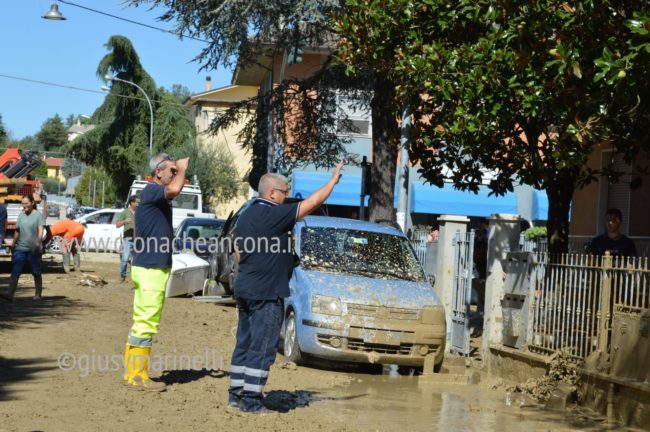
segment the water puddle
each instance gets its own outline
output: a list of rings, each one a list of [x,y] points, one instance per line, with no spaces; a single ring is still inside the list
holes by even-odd
[[[522,408],[513,404],[507,407],[505,391],[474,385],[466,386],[428,383],[419,385],[418,377],[358,375],[353,375],[353,382],[343,387],[339,387],[325,393],[309,392],[307,396],[312,407],[326,412],[339,421],[368,430],[473,430],[506,432],[528,430],[609,430],[602,418],[589,417],[579,412],[556,412],[538,408]]]

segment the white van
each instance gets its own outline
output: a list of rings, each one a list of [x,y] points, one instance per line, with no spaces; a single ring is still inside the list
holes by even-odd
[[[203,206],[202,193],[199,185],[195,179],[195,184],[185,184],[180,195],[172,200],[173,214],[173,228],[176,229],[185,218],[192,217],[215,218],[215,214],[202,212]],[[135,195],[139,197],[140,193],[149,182],[144,180],[136,179],[131,186],[129,191],[128,198]]]

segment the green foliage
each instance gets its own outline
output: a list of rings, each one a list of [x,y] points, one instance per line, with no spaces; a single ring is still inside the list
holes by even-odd
[[[77,138],[65,148],[68,153],[74,153],[77,159],[90,165],[102,168],[110,174],[120,195],[125,195],[136,174],[143,174],[149,158],[149,140],[150,118],[149,106],[142,94],[135,86],[114,80],[110,93],[106,97],[103,104],[96,110],[92,117],[92,123],[96,125],[94,129]],[[141,65],[137,53],[129,40],[122,36],[111,36],[106,45],[109,52],[101,60],[97,69],[97,75],[102,78],[109,73],[121,79],[135,83],[143,89],[152,101],[154,112],[158,111],[160,98],[154,82]]]
[[[494,175],[488,186],[498,195],[511,191],[517,180],[546,190],[549,200],[550,251],[565,252],[568,244],[568,213],[573,191],[593,180],[598,173],[585,167],[588,156],[601,142],[610,142],[630,158],[650,139],[638,119],[647,117],[647,60],[634,79],[619,76],[620,69],[603,62],[603,57],[619,58],[620,48],[629,45],[629,18],[649,9],[646,1],[596,2],[589,0],[567,3],[554,0],[527,2],[492,0],[459,0],[455,2],[395,0],[380,2],[369,0],[347,1],[345,13],[335,17],[340,41],[337,56],[352,74],[364,67],[373,67],[396,83],[399,94],[411,105],[415,120],[412,135],[411,160],[420,164],[422,175],[433,184],[441,185],[450,169],[452,181],[460,188],[476,191],[489,170]],[[636,134],[622,132],[634,123],[626,113],[631,111],[637,118]],[[634,100],[642,102],[643,110],[634,111]],[[635,83],[624,88],[613,85],[625,81]],[[611,80],[613,72],[619,79]]]
[[[225,0],[210,0],[203,2],[197,2],[193,0],[129,0],[128,3],[137,6],[143,5],[162,6],[168,9],[160,19],[176,23],[176,30],[182,34],[210,41],[196,58],[208,70],[216,69],[221,64],[228,68],[239,67],[243,68],[258,61],[257,57],[262,47],[271,41],[282,50],[296,44],[301,40],[308,41],[311,46],[318,46],[327,40],[328,14],[340,7],[340,0],[249,1],[244,3]]]
[[[0,146],[4,146],[5,144],[8,140],[9,139],[8,134],[5,127],[2,119],[2,115],[0,113]]]
[[[59,191],[62,195],[66,188],[65,184],[54,178],[39,178],[42,184],[44,191],[48,194],[59,194]]]
[[[191,182],[196,175],[202,191],[205,202],[220,203],[225,203],[246,192],[246,188],[243,187],[242,179],[238,172],[231,155],[220,148],[207,148],[193,140],[182,146],[168,150],[177,158],[190,157],[190,164],[188,168],[187,177]]]
[[[547,235],[547,228],[544,226],[540,226],[536,227],[533,227],[529,228],[524,232],[524,236],[526,240],[533,240],[542,237],[546,237]]]
[[[112,206],[115,202],[116,198],[116,186],[112,180],[112,176],[102,169],[92,168],[88,168],[83,173],[75,189],[75,198],[80,205],[85,206],[101,207],[103,202],[106,207]]]
[[[40,179],[47,178],[48,176],[47,166],[45,162],[41,162],[39,166],[31,173],[34,178],[38,178]]]
[[[42,145],[40,145],[36,138],[32,136],[27,136],[22,139],[15,141],[8,141],[6,147],[17,147],[25,151],[29,151],[42,152],[44,149]]]
[[[67,178],[75,177],[81,175],[86,166],[81,162],[73,158],[66,157],[64,159],[64,163],[62,167],[62,171],[63,175]]]
[[[57,114],[53,117],[49,118],[44,122],[36,136],[40,146],[46,151],[57,150],[64,146],[67,142],[67,130],[60,116]]]
[[[394,83],[381,74],[373,66],[362,68],[352,77],[347,77],[341,72],[345,67],[333,65],[329,59],[321,63],[321,68],[314,70],[314,75],[301,80],[290,80],[258,97],[258,112],[267,112],[269,116],[257,118],[246,125],[241,136],[242,144],[252,149],[253,167],[249,177],[249,184],[255,189],[260,176],[268,170],[289,173],[293,167],[312,162],[321,167],[331,167],[346,154],[345,147],[346,139],[336,135],[338,112],[336,108],[336,91],[360,93],[372,108],[373,160],[370,211],[371,220],[394,218],[393,198],[398,142],[398,133],[396,115],[400,101],[396,97]],[[209,41],[196,59],[205,69],[215,69],[220,64],[241,69],[251,66],[267,68],[266,64],[273,52],[292,51],[292,60],[297,60],[297,47],[323,47],[331,45],[334,38],[331,16],[344,8],[345,3],[338,0],[298,0],[289,2],[277,0],[241,3],[224,0],[211,0],[199,3],[188,0],[129,0],[134,5],[150,4],[167,8],[161,19],[175,22],[180,33]],[[232,108],[223,120],[214,121],[211,128],[213,133],[242,118],[243,106],[251,107],[255,101],[247,101]],[[290,151],[284,155],[280,143],[291,143]],[[267,168],[269,158],[275,161],[275,166]],[[274,155],[267,155],[270,147],[276,147]],[[291,121],[287,122],[284,117],[289,110]],[[357,87],[351,91],[350,82],[356,82]],[[271,121],[274,115],[280,121]],[[348,117],[344,113],[342,122]]]

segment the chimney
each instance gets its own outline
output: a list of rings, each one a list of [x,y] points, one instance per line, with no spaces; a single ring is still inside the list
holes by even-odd
[[[211,90],[211,78],[210,76],[206,76],[205,83],[205,90],[206,92]]]

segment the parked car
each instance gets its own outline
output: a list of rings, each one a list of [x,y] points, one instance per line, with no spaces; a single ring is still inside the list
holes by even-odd
[[[209,260],[212,251],[216,250],[217,241],[221,233],[226,221],[222,219],[200,218],[193,217],[184,219],[180,224],[175,233],[174,243],[175,251],[178,252],[189,250],[202,259]]]
[[[112,209],[108,208],[106,209],[97,210],[83,216],[77,218],[76,221],[81,223],[85,226],[84,241],[84,249],[99,251],[112,251],[119,252],[121,245],[121,239],[123,231],[123,227],[117,228],[115,225],[117,218],[122,209]]]
[[[444,309],[406,237],[400,230],[390,226],[349,219],[310,216],[297,223],[293,233],[296,252],[300,259],[290,281],[290,295],[285,302],[285,319],[282,330],[284,354],[291,361],[300,362],[306,354],[331,360],[364,363],[397,364],[403,366],[422,367],[426,355],[434,355],[434,369],[438,370],[442,365],[446,338],[446,326]]]
[[[59,218],[60,216],[60,209],[59,205],[52,203],[48,203],[47,210],[47,217],[52,217]]]

